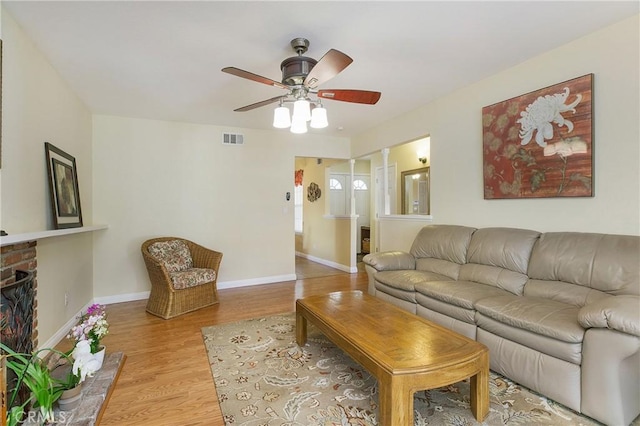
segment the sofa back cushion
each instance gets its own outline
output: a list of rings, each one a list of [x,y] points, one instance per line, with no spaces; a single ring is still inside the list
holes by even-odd
[[[517,295],[521,295],[528,278],[526,274],[529,260],[534,246],[541,233],[532,230],[509,228],[484,228],[476,231],[471,238],[467,255],[467,263],[461,267],[458,279],[460,280],[477,282],[506,290]]]
[[[545,280],[529,279],[524,290],[524,295],[528,297],[532,297],[548,299],[579,307],[581,307],[606,297],[612,297],[605,293],[588,287],[559,281],[549,281]]]
[[[554,294],[554,298],[563,297],[573,301],[580,306],[605,295],[640,295],[640,236],[563,232],[542,234],[533,251],[529,265],[528,274],[532,281],[526,287],[532,286],[531,290],[539,293]],[[552,292],[548,286],[556,287]],[[584,289],[577,290],[580,286]]]
[[[420,230],[414,241],[410,250],[410,254],[416,258],[416,270],[433,272],[450,277],[457,280],[460,268],[460,265],[465,263],[469,243],[474,232],[475,228],[453,225],[427,225]]]
[[[454,280],[457,280],[459,275],[461,265],[456,263],[445,260],[430,258],[421,258],[416,260],[416,270],[429,272],[439,274]]]
[[[163,263],[168,272],[178,272],[193,268],[193,262],[189,248],[185,242],[181,240],[170,240],[169,241],[157,242],[153,243],[148,248],[149,253],[159,261]]]

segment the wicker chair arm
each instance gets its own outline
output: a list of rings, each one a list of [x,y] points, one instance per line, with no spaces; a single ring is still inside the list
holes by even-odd
[[[171,292],[175,292],[168,271],[162,262],[150,254],[148,250],[149,246],[156,242],[163,242],[175,238],[169,237],[162,237],[149,240],[143,243],[141,249],[142,254],[149,276],[151,284],[155,286],[160,286]]]
[[[222,259],[223,253],[210,249],[204,247],[195,243],[186,241],[190,249],[194,267],[199,268],[205,268],[212,269],[218,273],[220,264]]]
[[[150,280],[151,284],[154,285],[161,286],[172,292],[175,291],[173,287],[167,270],[163,263],[154,258],[154,257],[144,250],[142,252],[145,263]]]

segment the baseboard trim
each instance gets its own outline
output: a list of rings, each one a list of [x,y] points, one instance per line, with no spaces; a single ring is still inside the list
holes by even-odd
[[[95,297],[93,303],[95,303],[107,305],[117,303],[127,302],[148,299],[151,291],[144,291],[146,292],[132,293],[115,295],[109,296]]]
[[[258,278],[245,280],[227,281],[223,282],[218,282],[217,287],[219,290],[226,289],[244,287],[282,282],[291,281],[296,281],[296,274],[287,274],[289,275],[284,275],[265,277]]]
[[[38,349],[47,348],[53,348],[62,341],[66,337],[73,326],[77,325],[78,321],[80,317],[93,302],[90,302],[85,305],[75,314],[61,327],[43,344],[38,345]],[[42,357],[48,354],[44,352],[40,352],[38,355]]]
[[[296,251],[295,255],[326,266],[332,267],[332,268],[341,270],[341,271],[349,273],[358,273],[357,267],[351,267],[344,265],[331,261],[313,256],[308,254]]]

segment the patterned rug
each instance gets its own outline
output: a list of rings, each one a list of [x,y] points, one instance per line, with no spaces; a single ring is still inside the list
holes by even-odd
[[[295,342],[295,315],[292,313],[203,328],[202,332],[224,419],[227,425],[265,426],[280,425],[294,426],[311,425],[333,426],[358,425],[377,425],[378,409],[377,381],[369,372],[356,363],[309,323],[308,342],[302,349]],[[490,381],[490,411],[482,425],[599,425],[596,422],[491,372]],[[416,426],[431,425],[479,425],[470,412],[469,381],[466,380],[446,387],[417,392],[414,398],[414,418]]]

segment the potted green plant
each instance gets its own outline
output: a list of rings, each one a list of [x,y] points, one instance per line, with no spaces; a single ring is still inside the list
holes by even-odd
[[[39,412],[42,422],[54,422],[53,404],[62,394],[63,389],[53,378],[50,371],[43,360],[37,355],[46,350],[56,351],[51,349],[43,349],[31,354],[25,354],[17,353],[0,342],[0,348],[6,355],[6,366],[16,374],[17,378],[16,386],[10,390],[10,395],[7,407],[11,407],[7,417],[7,424],[11,426],[16,425],[22,420],[25,411],[30,405]],[[19,406],[14,406],[19,389],[23,383],[30,392],[30,397]]]
[[[90,352],[89,341],[84,341],[77,344],[71,351],[64,353],[55,349],[47,348],[41,349],[31,354],[25,354],[17,353],[0,342],[0,348],[6,355],[6,366],[16,374],[17,380],[16,386],[10,390],[10,396],[8,402],[7,425],[12,426],[19,424],[22,420],[26,411],[30,408],[39,411],[39,418],[43,423],[54,422],[54,404],[57,400],[60,409],[66,411],[74,408],[81,400],[81,385],[85,378],[93,375],[99,368],[98,362]],[[18,392],[23,383],[30,392],[29,398],[20,405],[14,406]],[[48,363],[38,355],[49,352],[53,359]]]

